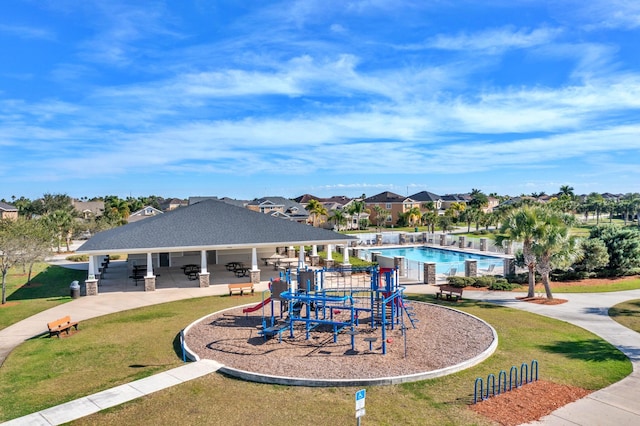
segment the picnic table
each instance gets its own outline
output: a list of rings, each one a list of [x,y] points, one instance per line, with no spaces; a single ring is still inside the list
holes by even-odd
[[[239,267],[234,270],[236,277],[241,277],[248,276],[249,274],[250,268],[244,267]]]
[[[200,267],[198,265],[194,264],[188,264],[181,267],[186,275],[188,276],[189,280],[193,280],[197,279],[197,275],[200,271]]]
[[[244,264],[241,262],[230,262],[225,265],[225,266],[228,271],[235,271],[240,268],[244,268]]]
[[[274,270],[276,270],[281,267],[287,269],[291,268],[291,266],[298,263],[300,261],[297,259],[280,259],[274,263]]]

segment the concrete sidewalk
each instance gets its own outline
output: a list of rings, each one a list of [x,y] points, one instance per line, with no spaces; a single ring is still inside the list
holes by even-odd
[[[47,426],[64,424],[72,421],[150,394],[217,371],[222,366],[211,360],[204,360],[194,363],[189,363],[171,370],[84,397],[3,423],[3,425],[12,425]]]
[[[520,309],[565,321],[586,329],[612,343],[630,358],[633,364],[633,373],[618,383],[593,393],[582,399],[561,408],[531,425],[594,425],[615,424],[619,426],[640,424],[640,401],[637,396],[640,389],[640,335],[620,325],[607,316],[608,307],[627,300],[640,299],[640,290],[624,292],[589,294],[561,294],[570,302],[560,305],[540,305],[517,301],[517,293],[464,291],[465,297]],[[82,320],[124,310],[182,299],[226,293],[226,286],[185,289],[166,289],[153,292],[123,293],[107,293],[92,297],[84,297],[43,312],[0,331],[0,361],[21,342],[42,332],[47,321],[69,314],[75,319]],[[61,424],[201,376],[216,371],[221,366],[213,361],[200,361],[124,385],[3,423],[9,425],[54,425]],[[407,293],[434,293],[435,287],[417,284],[407,286]]]

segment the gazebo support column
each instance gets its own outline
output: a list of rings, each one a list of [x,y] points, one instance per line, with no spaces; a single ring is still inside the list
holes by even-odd
[[[147,271],[146,275],[144,279],[145,281],[145,291],[156,291],[156,278],[153,272],[153,266],[152,262],[153,260],[151,251],[147,255]]]
[[[305,262],[305,250],[303,245],[302,244],[299,248],[298,257],[298,267],[299,269],[303,269],[306,267]]]
[[[94,278],[93,279],[89,279],[85,280],[86,290],[86,295],[89,296],[93,296],[98,295],[98,280]]]
[[[261,279],[260,270],[258,267],[257,254],[257,248],[253,247],[255,248],[252,248],[252,266],[250,272],[249,270],[250,275],[250,279],[252,284],[259,284]]]
[[[198,275],[200,288],[205,288],[210,286],[210,274],[207,268],[207,254],[206,250],[201,250],[201,263],[200,268],[201,272]]]
[[[351,265],[349,262],[349,248],[347,244],[346,243],[343,247],[343,262],[340,266],[342,270],[342,274],[345,276],[350,276],[351,274]]]
[[[315,245],[312,245],[312,251],[310,257],[310,265],[313,266],[319,266],[319,260],[320,258],[317,252],[317,245],[313,244]]]
[[[200,288],[205,288],[210,286],[210,273],[206,272],[202,272],[198,274],[199,280],[199,284]]]
[[[144,277],[145,283],[145,291],[155,291],[156,289],[156,277],[152,275],[153,276],[146,276]]]

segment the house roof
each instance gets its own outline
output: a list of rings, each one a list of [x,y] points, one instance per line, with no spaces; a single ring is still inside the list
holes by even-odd
[[[76,252],[103,254],[123,252],[132,253],[190,251],[201,250],[219,250],[268,246],[306,245],[317,244],[342,244],[347,243],[355,238],[291,221],[284,220],[216,200],[205,200],[193,205],[175,210],[140,221],[98,233],[80,247]]]
[[[18,209],[14,206],[4,202],[0,201],[0,210],[7,211],[18,211]]]
[[[72,200],[72,204],[74,208],[77,212],[84,213],[90,213],[96,216],[100,216],[104,211],[105,205],[104,201],[86,201]]]
[[[408,200],[412,200],[408,197],[405,197],[395,193],[386,191],[379,194],[369,197],[365,199],[365,203],[402,203]]]
[[[441,196],[431,192],[427,191],[421,191],[421,192],[414,194],[409,197],[410,198],[416,201],[425,202],[426,202],[430,201],[435,202],[439,200],[443,200]]]
[[[309,215],[307,211],[303,205],[287,198],[276,196],[271,196],[252,200],[246,205],[261,207],[276,207],[281,208],[288,218],[307,218]]]

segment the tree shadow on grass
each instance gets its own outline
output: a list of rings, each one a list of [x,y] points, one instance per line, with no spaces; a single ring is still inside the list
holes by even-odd
[[[544,345],[540,345],[541,349],[547,352],[561,354],[568,358],[577,360],[597,362],[614,361],[626,361],[627,357],[621,352],[613,346],[606,342],[596,339],[588,339],[590,340],[572,341],[558,341]]]
[[[640,300],[634,301],[625,303],[626,306],[636,307],[639,309],[629,309],[628,307],[622,308],[613,307],[609,308],[608,313],[609,316],[614,317],[620,316],[633,317],[640,316]]]
[[[29,284],[26,283],[27,276],[24,277],[25,284],[21,285],[17,289],[7,296],[7,301],[12,301],[38,299],[50,299],[57,300],[60,298],[70,297],[70,285],[73,280],[86,280],[86,272],[69,269],[56,266],[49,266],[43,271],[33,276]]]

